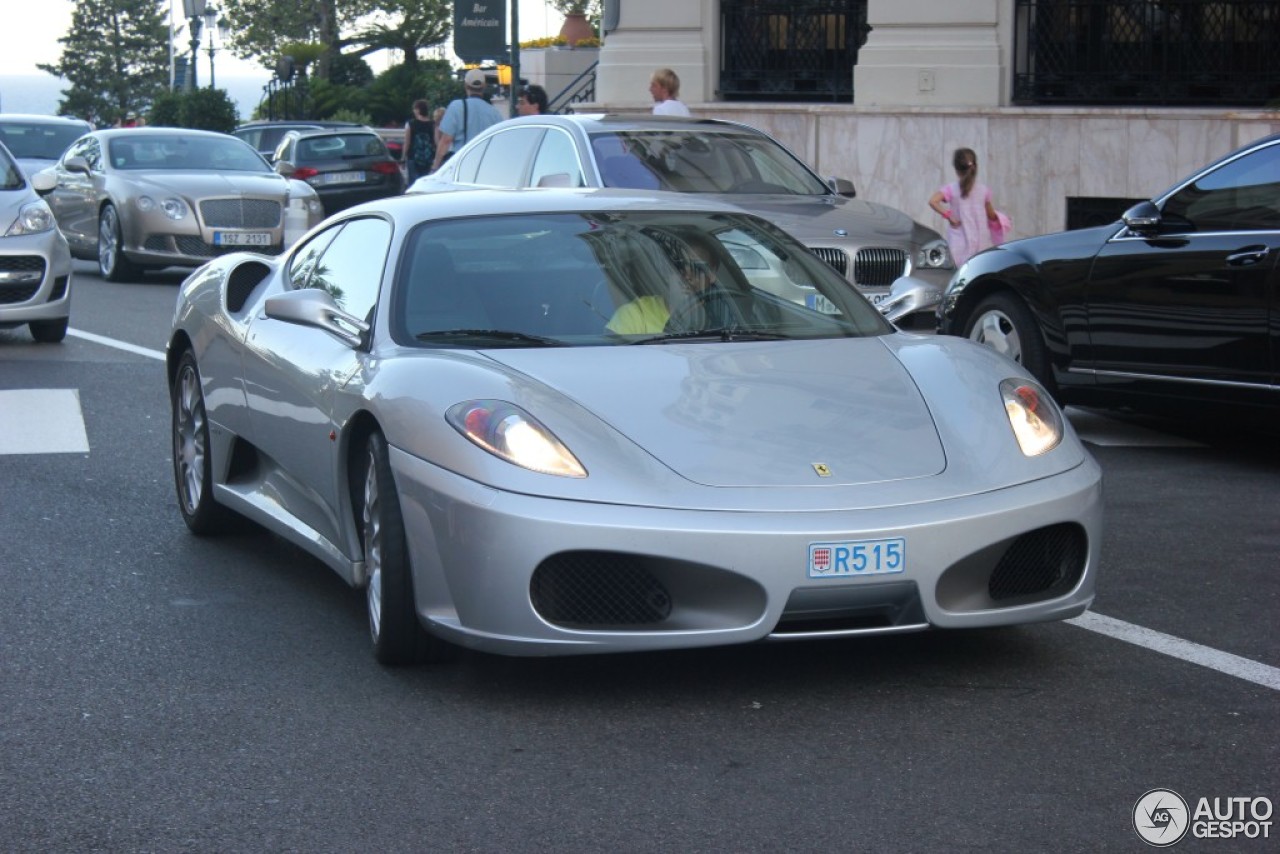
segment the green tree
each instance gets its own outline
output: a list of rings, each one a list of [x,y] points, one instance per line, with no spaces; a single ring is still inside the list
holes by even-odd
[[[438,45],[446,41],[452,32],[453,4],[452,0],[361,0],[354,5],[363,7],[366,14],[359,22],[350,36],[341,40],[342,46],[355,48],[351,53],[361,57],[383,49],[402,51],[406,65],[417,66],[419,51]]]
[[[169,0],[77,0],[69,32],[58,40],[63,49],[58,62],[38,65],[40,69],[70,82],[57,109],[60,114],[78,116],[99,125],[116,124],[130,115],[146,113],[153,100],[167,89],[169,77],[168,30],[165,15]]]
[[[453,3],[449,0],[314,0],[225,0],[225,12],[232,29],[230,48],[240,58],[259,60],[267,69],[274,69],[283,42],[314,42],[324,46],[325,51],[310,70],[314,78],[330,80],[341,64],[339,55],[361,57],[382,49],[403,50],[407,63],[416,63],[418,51],[444,42],[451,33]]]
[[[164,92],[156,98],[148,115],[148,124],[154,126],[176,127],[209,130],[228,133],[234,129],[239,122],[238,112],[234,103],[223,89],[200,88],[192,91]]]

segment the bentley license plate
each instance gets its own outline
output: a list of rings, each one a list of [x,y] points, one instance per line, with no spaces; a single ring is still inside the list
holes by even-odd
[[[900,573],[905,571],[905,540],[901,538],[836,542],[811,543],[809,547],[808,566],[808,577],[815,578],[855,577],[868,575]]]
[[[215,246],[268,246],[272,244],[271,234],[264,232],[228,232],[214,231],[213,242]]]

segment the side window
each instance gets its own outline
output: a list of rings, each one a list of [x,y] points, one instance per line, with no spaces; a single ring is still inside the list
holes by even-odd
[[[522,181],[526,169],[531,159],[534,148],[544,132],[542,127],[522,127],[494,136],[480,164],[474,183],[485,186],[508,188],[523,186]]]
[[[317,234],[295,252],[290,262],[287,275],[291,287],[295,289],[307,288],[321,256],[343,226],[338,225]]]
[[[324,252],[306,286],[328,291],[342,309],[357,317],[369,318],[376,302],[391,236],[391,226],[381,219],[367,218],[348,221]]]
[[[97,139],[89,138],[86,146],[84,156],[92,171],[96,172],[100,172],[103,168],[101,143]]]
[[[1192,223],[1196,231],[1280,230],[1280,145],[1272,145],[1234,160],[1180,190],[1165,203],[1165,215],[1184,217]]]
[[[585,185],[581,165],[573,141],[569,135],[558,129],[550,129],[546,133],[536,156],[529,182],[530,186],[580,187]]]
[[[489,147],[490,141],[486,140],[480,143],[462,159],[456,173],[456,182],[466,184],[475,183],[476,175],[482,160]]]

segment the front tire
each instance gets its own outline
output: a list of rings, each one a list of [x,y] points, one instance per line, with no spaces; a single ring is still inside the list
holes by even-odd
[[[448,644],[430,635],[420,623],[415,606],[413,583],[404,523],[391,469],[387,443],[381,433],[373,432],[366,444],[361,516],[367,578],[367,602],[369,623],[375,658],[384,665],[403,665],[446,658],[450,650]]]
[[[31,334],[38,343],[61,343],[66,337],[68,326],[68,318],[59,318],[61,319],[30,321],[28,325]]]
[[[1047,388],[1053,388],[1046,349],[1038,327],[1031,312],[1021,300],[1012,294],[1000,292],[990,295],[979,304],[965,325],[965,337],[989,347],[1021,364]]]
[[[193,355],[188,351],[181,357],[171,392],[173,465],[178,503],[185,522],[191,531],[199,535],[219,533],[231,528],[235,514],[214,500],[208,423],[198,369]]]
[[[123,233],[118,212],[113,205],[108,204],[103,209],[100,215],[98,243],[98,263],[100,274],[106,280],[116,282],[141,278],[141,269],[127,259],[123,251]]]

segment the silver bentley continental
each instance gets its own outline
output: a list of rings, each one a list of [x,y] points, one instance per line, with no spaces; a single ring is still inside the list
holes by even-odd
[[[156,127],[111,129],[92,132],[77,139],[52,168],[57,187],[45,196],[74,257],[97,261],[101,275],[111,281],[134,280],[147,270],[175,266],[195,267],[218,255],[244,250],[277,255],[323,217],[323,208],[314,190],[304,182],[278,176],[257,151],[243,141],[229,135],[206,131]]]
[[[181,287],[167,350],[177,505],[190,531],[207,536],[250,520],[291,541],[365,593],[374,656],[387,665],[437,659],[460,647],[510,655],[556,655],[666,649],[1023,624],[1074,617],[1090,606],[1099,570],[1103,502],[1100,470],[1044,388],[1019,365],[972,341],[900,332],[828,265],[775,225],[730,204],[684,194],[614,190],[481,191],[396,197],[351,208],[328,219],[279,258],[244,252],[217,257],[192,273]]]

